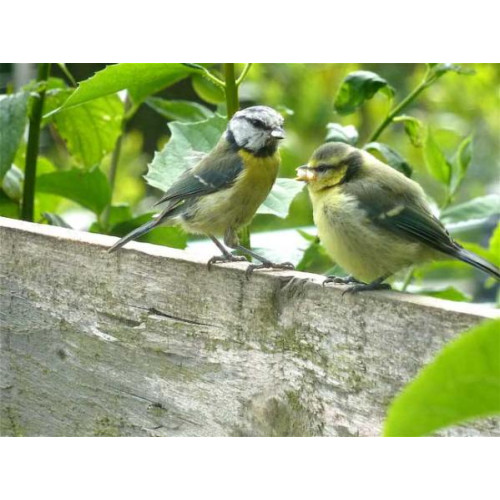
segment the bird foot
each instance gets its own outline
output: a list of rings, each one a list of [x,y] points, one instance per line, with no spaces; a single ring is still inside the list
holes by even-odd
[[[248,280],[249,279],[254,270],[263,269],[289,270],[294,270],[295,266],[289,262],[279,263],[275,263],[268,261],[266,261],[260,264],[250,264],[247,268],[245,273]]]
[[[225,255],[215,256],[209,259],[207,263],[207,269],[210,271],[213,264],[219,263],[240,262],[245,262],[248,260],[243,256],[236,256],[229,253]]]
[[[322,284],[323,286],[328,283],[342,284],[346,285],[351,284],[361,284],[363,283],[350,276],[343,277],[339,277],[332,275],[330,275],[324,280]]]

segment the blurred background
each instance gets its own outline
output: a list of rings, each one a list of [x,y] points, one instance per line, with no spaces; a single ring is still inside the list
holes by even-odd
[[[373,71],[388,81],[395,90],[395,103],[405,97],[421,82],[426,71],[426,64],[253,64],[239,91],[241,107],[263,104],[273,107],[284,115],[287,137],[282,146],[281,177],[294,177],[296,167],[305,163],[315,148],[324,142],[328,124],[355,125],[360,135],[359,143],[364,144],[387,114],[391,102],[382,93],[378,93],[352,114],[342,116],[334,111],[333,102],[343,79],[350,73],[358,70]],[[421,94],[404,112],[429,125],[437,142],[447,157],[453,157],[464,137],[473,134],[473,156],[466,178],[453,203],[459,203],[500,191],[500,65],[496,64],[461,65],[475,73],[467,75],[450,72]],[[169,139],[169,119],[144,103],[126,126],[113,197],[113,204],[129,203],[135,216],[148,212],[161,192],[147,185],[143,178],[155,152],[162,149]],[[332,272],[332,264],[316,241],[310,204],[305,188],[293,201],[286,220],[270,215],[257,215],[251,226],[252,244],[274,258],[294,261],[303,270],[320,273]],[[451,261],[422,267],[412,275],[408,290],[458,300],[471,300],[495,303],[499,288],[481,274],[460,263]],[[411,144],[401,122],[389,126],[383,133],[381,140],[397,150],[414,169],[413,178],[422,185],[430,197],[439,205],[444,195],[442,187],[425,169],[422,149]],[[158,93],[159,97],[174,100],[180,99],[199,103],[214,111],[224,112],[224,97],[206,82],[187,78]],[[71,201],[57,195],[43,194],[37,201],[38,222],[42,222],[42,212],[58,213],[72,228],[90,230],[95,220],[94,214]],[[498,215],[484,219],[449,226],[455,238],[486,248],[498,221]],[[36,64],[0,64],[0,93],[8,93],[22,88],[36,76]],[[73,160],[60,136],[48,126],[41,136],[40,152],[59,169],[70,168]],[[66,64],[67,69],[77,83],[86,79],[107,65],[101,64]],[[215,248],[194,237],[188,236],[188,249],[213,255]],[[71,82],[60,68],[53,64],[52,76]],[[102,160],[100,167],[106,173],[109,169],[111,153]],[[397,276],[394,287],[401,287],[407,276]]]

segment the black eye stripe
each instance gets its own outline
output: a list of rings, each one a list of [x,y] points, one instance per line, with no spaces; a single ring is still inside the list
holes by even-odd
[[[336,168],[336,166],[328,165],[320,165],[316,167],[314,167],[314,170],[320,173],[326,172],[328,170]]]
[[[248,120],[254,127],[265,130],[269,130],[270,128],[265,123],[258,119],[252,118],[248,118]]]

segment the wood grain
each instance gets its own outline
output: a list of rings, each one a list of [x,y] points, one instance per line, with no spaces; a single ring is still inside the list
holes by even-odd
[[[116,238],[0,218],[1,404],[1,435],[54,436],[373,436],[379,434],[387,406],[396,393],[451,338],[487,317],[498,317],[498,312],[484,307],[392,292],[374,292],[342,296],[343,286],[321,287],[322,276],[296,272],[257,272],[248,281],[244,275],[245,264],[216,265],[209,273],[204,261],[187,252],[135,242],[113,255],[105,252]],[[500,435],[498,420],[490,419],[447,430],[446,435]]]

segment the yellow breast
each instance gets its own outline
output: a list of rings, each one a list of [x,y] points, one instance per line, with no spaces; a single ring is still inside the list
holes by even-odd
[[[215,234],[223,234],[228,228],[237,229],[246,225],[250,222],[258,208],[266,198],[270,191],[276,178],[280,161],[279,153],[277,152],[272,156],[260,158],[241,150],[239,154],[244,163],[244,168],[232,186],[215,193],[204,196],[197,203],[196,216],[182,223],[187,231]]]

